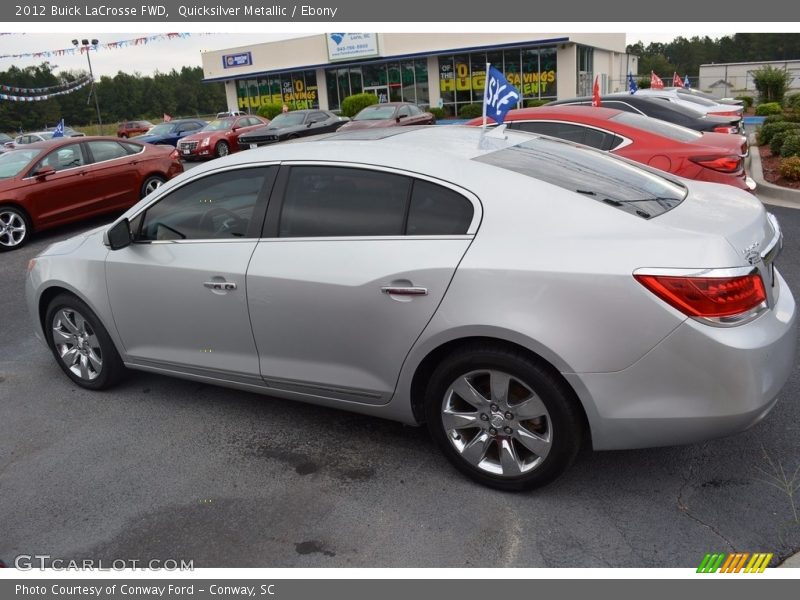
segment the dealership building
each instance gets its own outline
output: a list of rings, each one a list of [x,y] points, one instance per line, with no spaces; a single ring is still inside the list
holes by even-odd
[[[287,103],[292,108],[340,109],[342,100],[349,95],[365,92],[375,93],[381,101],[408,101],[424,106],[442,107],[448,115],[457,116],[460,106],[482,102],[487,61],[501,69],[507,78],[522,94],[521,106],[534,100],[550,100],[590,94],[596,76],[602,92],[625,91],[627,72],[638,73],[637,57],[625,53],[625,33],[328,33],[202,53],[205,82],[225,82],[228,108],[254,112],[265,103]]]

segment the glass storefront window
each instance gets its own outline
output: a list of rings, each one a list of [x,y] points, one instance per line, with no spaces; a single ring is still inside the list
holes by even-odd
[[[405,61],[401,64],[402,100],[409,102],[416,103],[415,80],[414,61]]]
[[[415,100],[417,104],[427,106],[430,104],[430,100],[428,83],[427,60],[423,59],[414,60],[415,78]]]
[[[557,96],[557,51],[555,47],[547,47],[540,49],[540,98],[545,99],[555,99]]]
[[[362,65],[363,83],[363,87],[372,87],[386,85],[386,69],[385,64],[371,64],[367,65]]]
[[[329,109],[338,110],[341,106],[340,99],[338,95],[337,78],[335,70],[329,69],[325,72]]]

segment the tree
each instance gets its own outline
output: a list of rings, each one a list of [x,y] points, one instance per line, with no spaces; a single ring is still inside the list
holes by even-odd
[[[766,103],[773,102],[782,103],[783,99],[791,81],[792,77],[786,69],[774,67],[767,65],[753,72],[753,79],[754,85],[759,94],[759,99],[760,103]]]

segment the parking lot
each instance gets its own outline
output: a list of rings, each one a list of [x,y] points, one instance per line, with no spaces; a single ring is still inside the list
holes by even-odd
[[[105,222],[96,220],[38,235],[27,247],[0,256],[2,335],[0,342],[0,559],[11,565],[18,554],[44,554],[61,558],[193,560],[195,567],[351,566],[356,567],[604,567],[695,567],[707,551],[773,552],[781,559],[800,548],[800,528],[787,495],[762,481],[773,465],[781,465],[789,477],[800,464],[800,369],[796,369],[774,409],[762,423],[741,435],[691,446],[582,455],[566,476],[542,490],[521,494],[502,493],[476,485],[458,474],[435,448],[426,431],[368,417],[138,372],[112,392],[90,393],[75,386],[63,375],[47,349],[34,338],[22,296],[26,262],[51,243]],[[773,207],[784,229],[785,249],[777,264],[796,294],[800,291],[800,211]]]

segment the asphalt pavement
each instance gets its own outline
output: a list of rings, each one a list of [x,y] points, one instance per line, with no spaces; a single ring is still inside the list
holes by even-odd
[[[0,559],[11,565],[19,554],[43,554],[64,558],[193,560],[195,567],[607,567],[696,567],[707,552],[775,552],[774,564],[800,548],[800,527],[787,494],[769,484],[773,466],[790,476],[800,465],[800,368],[795,370],[770,416],[740,435],[691,446],[584,454],[567,474],[546,488],[529,493],[503,493],[478,486],[457,473],[438,452],[424,430],[369,417],[144,373],[134,373],[114,391],[91,393],[76,387],[61,373],[49,351],[34,338],[24,302],[23,283],[27,261],[51,243],[100,224],[98,220],[45,233],[21,250],[0,255],[0,444]],[[785,249],[777,264],[798,298],[800,294],[800,210],[774,207],[785,233]]]

